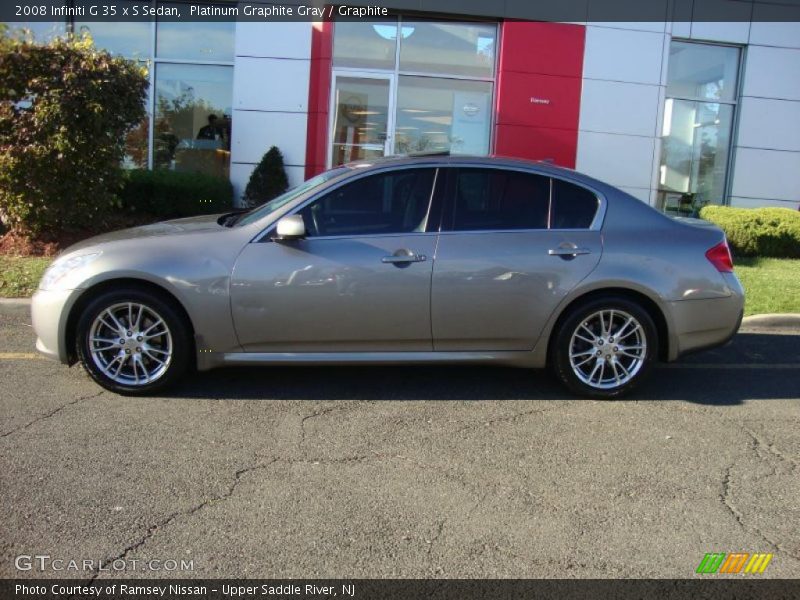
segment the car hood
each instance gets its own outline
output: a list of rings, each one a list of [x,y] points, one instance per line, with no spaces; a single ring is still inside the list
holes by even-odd
[[[142,226],[120,230],[99,235],[89,238],[71,246],[65,250],[63,254],[70,254],[76,251],[110,242],[141,239],[172,235],[181,235],[198,232],[211,231],[217,231],[223,228],[218,222],[221,214],[203,215],[160,222]]]

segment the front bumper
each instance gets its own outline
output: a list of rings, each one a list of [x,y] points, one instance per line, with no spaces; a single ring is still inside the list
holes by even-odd
[[[64,290],[52,291],[38,290],[32,298],[31,309],[32,325],[37,336],[36,349],[46,357],[66,364],[70,364],[69,352],[66,346],[66,329],[69,312],[79,291],[73,290]]]

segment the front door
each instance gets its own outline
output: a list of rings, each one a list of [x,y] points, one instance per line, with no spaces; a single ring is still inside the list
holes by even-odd
[[[391,134],[393,127],[391,121],[394,117],[391,107],[393,78],[389,75],[366,73],[362,74],[334,72],[331,108],[330,141],[328,166],[336,166],[358,160],[385,156],[391,153]]]
[[[297,212],[303,216],[307,234],[305,239],[293,241],[264,241],[249,244],[237,260],[232,277],[231,294],[234,322],[240,343],[247,352],[351,352],[374,351],[428,351],[432,349],[430,314],[430,283],[437,233],[428,231],[429,206],[437,169],[417,168],[396,170],[363,176],[346,183],[316,199]]]
[[[562,299],[597,266],[602,250],[601,234],[592,224],[599,205],[599,198],[584,188],[537,174],[499,169],[464,168],[448,172],[448,208],[438,244],[433,278],[431,304],[434,349],[438,351],[501,351],[532,350],[545,324]]]

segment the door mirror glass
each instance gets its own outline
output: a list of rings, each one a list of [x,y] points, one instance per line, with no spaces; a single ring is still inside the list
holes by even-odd
[[[276,238],[282,240],[302,239],[307,235],[302,215],[288,215],[278,220],[276,230]]]

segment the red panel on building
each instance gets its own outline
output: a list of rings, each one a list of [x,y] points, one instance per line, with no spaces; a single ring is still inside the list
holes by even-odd
[[[569,77],[511,72],[505,72],[502,76],[502,85],[499,91],[503,102],[498,102],[496,123],[550,127],[569,129],[577,129],[577,120],[580,109],[581,86],[579,80]]]
[[[585,33],[584,26],[553,23],[527,22],[504,22],[502,29],[496,99],[495,154],[534,159],[552,158],[559,165],[574,168],[576,159]]]
[[[309,96],[309,111],[307,123],[306,157],[305,178],[307,179],[325,170],[326,159],[328,117],[331,80],[332,38],[333,24],[329,21],[313,23],[310,69]]]
[[[509,21],[502,24],[501,53],[499,59],[500,71],[510,71],[580,77],[582,73],[585,37],[585,26],[579,25],[541,22]]]
[[[520,157],[535,160],[549,160],[560,166],[575,168],[575,155],[577,132],[573,130],[532,126],[510,125],[497,125],[495,129],[497,138],[496,154],[504,156]]]

